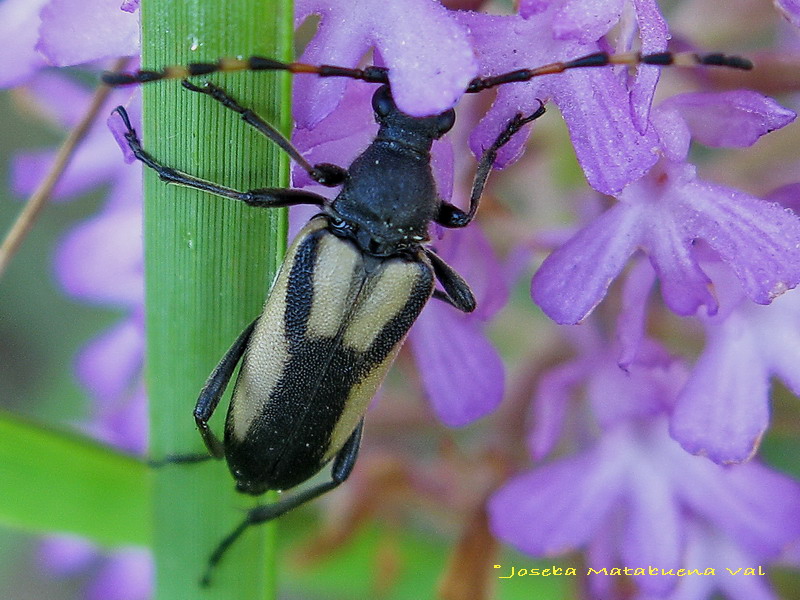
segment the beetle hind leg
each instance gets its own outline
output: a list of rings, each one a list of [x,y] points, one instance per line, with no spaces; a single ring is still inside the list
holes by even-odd
[[[296,508],[334,489],[344,482],[350,475],[356,462],[361,440],[363,428],[363,418],[348,440],[335,457],[331,473],[331,480],[313,487],[274,503],[255,507],[248,512],[246,518],[218,544],[209,558],[206,570],[201,581],[201,585],[208,586],[214,569],[231,546],[249,527],[271,521]]]

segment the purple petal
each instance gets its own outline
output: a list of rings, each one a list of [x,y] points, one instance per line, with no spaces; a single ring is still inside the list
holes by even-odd
[[[719,585],[720,590],[725,598],[730,598],[730,600],[780,600],[779,596],[770,587],[768,583],[769,579],[764,577],[747,577],[741,580],[734,577],[720,578]],[[741,557],[740,553],[739,556],[732,556],[732,560],[726,561],[726,564],[755,564],[748,556]]]
[[[358,154],[364,150],[374,137],[377,131],[377,125],[374,121],[371,100],[375,87],[356,81],[347,83],[342,101],[330,114],[320,121],[311,129],[296,128],[292,137],[293,142],[311,164],[326,162],[345,167],[349,166]],[[293,185],[300,187],[315,185],[304,169],[295,165],[293,169]]]
[[[39,545],[38,552],[38,561],[43,569],[58,577],[70,575],[89,567],[97,556],[96,546],[84,538],[71,535],[57,535],[44,538]]]
[[[26,87],[33,96],[37,110],[56,122],[64,129],[70,129],[76,126],[83,118],[92,98],[91,90],[60,73],[50,72],[44,72],[37,75]],[[54,98],[58,98],[58,102],[53,102]]]
[[[618,358],[618,365],[624,370],[628,370],[636,356],[645,334],[647,311],[647,301],[656,278],[653,268],[647,261],[637,260],[626,278],[622,294],[622,305],[617,323],[617,336],[620,346],[620,354]]]
[[[577,72],[565,73],[560,76],[557,85],[553,84],[553,96],[567,123],[574,148],[590,185],[595,189],[606,194],[618,193],[626,185],[644,175],[657,161],[658,138],[651,128],[644,134],[640,134],[634,124],[628,93],[613,70],[599,70],[593,73]]]
[[[775,189],[765,196],[764,200],[772,203],[776,202],[787,208],[791,209],[796,213],[800,212],[800,183],[790,183]]]
[[[800,291],[793,290],[776,299],[767,307],[753,306],[749,312],[754,313],[751,326],[758,336],[763,355],[768,363],[772,372],[779,376],[783,381],[796,395],[800,396],[800,369],[797,368],[800,363],[800,310]]]
[[[670,36],[668,26],[655,0],[634,0],[637,21],[641,41],[640,52],[645,53],[654,53],[666,50],[668,41]],[[661,69],[655,66],[639,65],[631,90],[631,101],[634,123],[639,133],[645,133],[649,126],[649,116],[656,85],[660,77]],[[631,47],[625,50],[630,51]]]
[[[681,497],[690,508],[757,557],[774,557],[800,538],[800,520],[796,519],[800,511],[800,486],[788,477],[754,463],[722,468],[702,459],[696,459],[683,465],[683,476],[675,479]]]
[[[621,543],[621,551],[626,565],[637,566],[644,564],[655,565],[668,569],[681,567],[681,563],[684,540],[685,518],[675,500],[671,482],[651,464],[642,461],[634,464],[628,475],[627,516],[625,529]],[[654,577],[645,575],[635,579],[642,591],[662,596],[670,591],[675,585],[675,579],[667,577]]]
[[[676,162],[681,162],[685,160],[689,152],[691,141],[691,132],[686,121],[676,109],[662,103],[653,111],[652,124],[658,135],[662,151],[667,158]]]
[[[620,203],[582,229],[565,244],[547,257],[533,278],[531,289],[532,298],[551,319],[561,324],[575,324],[583,320],[602,299],[613,280],[620,272],[639,242],[637,229],[641,220],[641,211],[636,207]]]
[[[83,194],[109,180],[114,173],[118,171],[119,161],[114,155],[109,154],[107,144],[96,144],[87,139],[74,153],[70,162],[55,187],[52,196],[54,200],[62,200]],[[25,196],[32,194],[52,168],[55,152],[51,150],[18,154],[12,159],[11,168],[12,189],[18,194]]]
[[[774,4],[782,13],[785,18],[796,27],[800,27],[800,1],[796,0],[774,0]]]
[[[535,459],[540,460],[546,456],[554,449],[560,437],[569,405],[577,387],[586,378],[587,366],[584,361],[573,361],[559,366],[543,374],[537,386],[532,406],[532,419],[533,427],[527,438],[528,449]]]
[[[619,20],[624,4],[622,0],[566,0],[559,8],[557,15],[553,22],[553,35],[556,39],[567,40],[576,40],[582,43],[590,43],[594,42],[607,33]]]
[[[87,592],[87,600],[147,600],[151,597],[153,590],[154,567],[150,553],[147,549],[129,548],[128,549],[115,551],[107,561],[96,578],[92,581]]]
[[[41,11],[42,24],[40,30],[40,38],[37,48],[49,61],[58,66],[81,64],[107,58],[136,55],[139,49],[139,30],[138,15],[120,10],[120,0],[51,0]]]
[[[44,58],[34,49],[39,36],[40,10],[49,0],[6,0],[0,4],[0,87],[12,87],[20,84],[46,65]]]
[[[673,404],[675,396],[686,376],[682,363],[673,359],[659,344],[649,340],[641,348],[635,362],[626,370],[621,369],[615,362],[609,359],[614,355],[604,356],[602,362],[598,361],[595,365],[587,386],[587,395],[593,413],[600,427],[610,430],[622,423],[641,420],[663,414],[665,410]]]
[[[517,113],[528,115],[533,114],[539,107],[539,97],[535,96],[530,90],[517,86],[506,86],[499,89],[493,105],[469,136],[469,145],[475,157],[481,157],[484,153],[494,142],[499,134]],[[535,128],[535,123],[526,126],[499,150],[494,166],[495,169],[501,169],[513,163],[522,155],[529,137]]]
[[[56,266],[59,279],[68,293],[92,301],[118,304],[124,306],[138,306],[143,301],[143,274],[141,228],[141,207],[134,201],[130,206],[108,210],[78,226],[70,232],[62,243]],[[138,178],[131,182],[131,194],[121,194],[126,200],[131,195],[136,199],[140,184]]]
[[[737,317],[731,315],[726,321],[724,327],[709,339],[706,347],[694,368],[688,382],[678,398],[670,424],[670,433],[688,452],[703,455],[720,464],[745,462],[753,455],[768,424],[768,375],[757,346],[750,333]]]
[[[442,258],[459,273],[468,284],[474,295],[477,303],[477,308],[469,317],[473,319],[489,320],[507,304],[509,293],[508,286],[503,275],[503,267],[487,238],[478,224],[474,223],[467,228],[459,231],[449,232],[434,245]]]
[[[480,322],[461,314],[455,308],[433,299],[425,308],[411,332],[410,339],[424,386],[439,420],[452,427],[463,426],[494,411],[502,400],[504,389],[504,367],[497,351],[482,332]]]
[[[101,434],[101,439],[123,451],[141,456],[147,452],[149,423],[147,407],[147,398],[143,383],[139,380],[132,393],[120,399],[117,405],[108,410],[103,411],[97,418],[97,426]]]
[[[546,11],[552,3],[551,0],[519,0],[518,5],[519,15],[526,19]]]
[[[538,99],[544,101],[552,96],[565,117],[576,153],[591,185],[601,192],[612,193],[644,174],[657,159],[657,138],[652,130],[642,136],[634,126],[628,90],[623,79],[610,69],[587,69],[539,78],[499,89],[492,108],[470,138],[471,149],[478,156],[493,143],[504,126],[516,113],[531,114],[539,105]],[[506,17],[460,13],[457,20],[469,28],[471,39],[481,62],[482,75],[491,75],[521,68],[530,68],[561,59],[566,60],[599,50],[599,44],[581,44],[574,41],[553,40],[550,28],[555,12],[551,12],[527,21],[516,16]],[[499,151],[497,165],[501,167],[519,156],[525,135],[518,135]]]
[[[603,523],[619,495],[624,472],[619,463],[605,460],[602,452],[593,452],[554,463],[510,480],[490,500],[488,506],[491,531],[500,539],[533,556],[549,556],[569,551],[586,543]]]
[[[121,4],[120,8],[124,11],[132,13],[138,10],[140,4],[140,0],[124,0]]]
[[[713,531],[697,523],[693,523],[685,552],[684,569],[698,569],[702,573],[708,566],[717,570],[714,576],[690,577],[679,578],[678,584],[668,600],[698,600],[712,597],[716,588],[724,592],[724,597],[733,600],[779,600],[770,590],[767,581],[762,577],[748,577],[738,578],[732,575],[725,569],[730,569],[732,565],[756,565],[760,559],[745,548],[738,546],[726,536]]]
[[[687,212],[687,224],[694,235],[703,239],[733,268],[751,299],[761,304],[767,304],[775,297],[796,286],[800,281],[800,217],[776,204],[771,204],[734,189],[695,181],[678,190]]]
[[[434,177],[437,187],[437,194],[440,199],[448,202],[452,201],[454,183],[455,157],[452,141],[448,138],[434,141],[431,151],[431,165]]]
[[[144,346],[143,329],[142,324],[128,318],[119,323],[90,342],[79,355],[77,366],[78,377],[91,394],[96,402],[103,406],[116,399],[129,389],[133,380],[141,371],[143,366]]]
[[[750,90],[739,90],[726,92],[706,93],[686,93],[671,97],[662,104],[665,110],[676,110],[687,124],[693,137],[703,144],[714,147],[744,147],[751,146],[762,136],[774,130],[779,129],[792,122],[796,117],[796,113],[782,107],[771,98]]]
[[[299,23],[311,14],[320,14],[321,20],[318,31],[304,53],[301,60],[315,64],[326,63],[354,68],[369,47],[375,47],[390,69],[390,78],[394,97],[400,109],[410,115],[419,116],[439,113],[453,106],[478,70],[464,31],[453,19],[450,12],[438,3],[431,0],[399,0],[389,3],[373,0],[366,0],[357,4],[331,2],[327,0],[299,0],[296,10],[296,19]],[[337,78],[325,80],[309,77],[295,79],[295,94],[304,101],[296,108],[295,117],[302,127],[311,127],[331,112],[343,95],[345,82]]]
[[[649,248],[651,260],[661,285],[661,293],[666,305],[675,313],[682,316],[688,316],[696,314],[700,307],[705,307],[706,313],[713,315],[718,311],[718,303],[710,289],[711,280],[701,269],[695,255],[691,239],[671,215],[654,211],[651,215]]]

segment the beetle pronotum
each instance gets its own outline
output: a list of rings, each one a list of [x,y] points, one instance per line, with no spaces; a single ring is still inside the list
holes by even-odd
[[[269,521],[341,484],[351,473],[357,456],[366,408],[420,311],[432,295],[466,313],[475,309],[475,300],[467,283],[428,246],[428,227],[432,222],[448,228],[464,228],[474,219],[486,181],[498,151],[527,123],[545,114],[542,104],[532,115],[516,115],[479,159],[467,212],[439,199],[430,166],[430,145],[454,126],[454,109],[424,118],[405,115],[394,104],[385,68],[371,66],[363,69],[281,62],[261,57],[250,57],[131,73],[107,73],[103,80],[110,85],[126,85],[179,77],[187,90],[209,95],[280,146],[319,184],[341,188],[333,201],[304,190],[272,188],[237,191],[165,166],[143,149],[123,107],[116,108],[126,127],[125,137],[134,155],[167,182],[191,187],[267,209],[308,203],[320,208],[291,245],[260,316],[237,339],[208,378],[195,407],[195,419],[210,456],[226,459],[239,491],[258,496],[269,490],[286,490],[303,483],[332,461],[331,479],[275,503],[257,507],[213,550],[203,582],[208,583],[211,571],[229,547],[249,526]],[[184,78],[221,71],[276,70],[357,79],[380,84],[371,101],[380,130],[373,141],[348,168],[327,164],[309,164],[291,142],[253,112],[210,83],[197,86]],[[752,65],[745,59],[717,54],[598,54],[473,80],[465,91],[470,93],[575,68],[602,67],[614,64],[715,65],[749,70]],[[228,410],[223,441],[207,425],[239,361],[242,365]]]

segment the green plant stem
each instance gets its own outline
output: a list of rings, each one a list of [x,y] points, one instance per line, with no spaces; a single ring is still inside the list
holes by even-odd
[[[251,209],[240,203],[185,188],[164,185],[149,169],[145,176],[145,245],[147,304],[147,383],[151,409],[151,454],[154,458],[205,451],[191,417],[195,399],[208,374],[241,330],[258,314],[285,247],[286,221],[284,211]],[[197,586],[210,552],[256,502],[235,492],[233,481],[225,465],[212,460],[198,465],[172,465],[154,471],[154,548],[157,600],[226,599],[260,600],[274,597],[274,562],[271,526],[249,530],[224,558],[209,589],[203,590]],[[239,190],[288,185],[288,161],[275,146],[242,123],[238,116],[207,97],[181,89],[179,81],[165,81],[143,86],[143,144],[153,155],[168,165]],[[142,65],[147,68],[214,60],[218,57],[257,54],[287,60],[292,58],[292,4],[283,0],[142,0]],[[208,77],[288,134],[290,80],[283,74],[235,73]],[[225,400],[211,426],[221,433]]]

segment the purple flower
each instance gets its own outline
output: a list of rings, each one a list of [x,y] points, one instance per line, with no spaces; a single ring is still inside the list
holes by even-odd
[[[532,114],[542,101],[552,98],[566,120],[578,159],[591,186],[604,193],[614,193],[645,173],[656,161],[657,138],[652,130],[641,128],[642,112],[646,115],[656,75],[648,75],[640,85],[635,83],[637,104],[632,108],[629,90],[624,78],[612,69],[582,69],[534,79],[527,83],[518,83],[501,87],[492,108],[471,136],[471,146],[476,156],[491,144],[508,121],[517,113]],[[602,11],[594,26],[584,30],[585,20],[576,21],[558,10],[558,3],[550,3],[545,11],[533,14],[527,19],[518,16],[492,16],[474,13],[460,13],[457,20],[470,30],[470,39],[479,58],[481,75],[492,75],[521,68],[530,68],[561,60],[571,59],[605,49],[598,39],[608,28],[608,14]],[[498,165],[502,166],[517,159],[526,140],[521,134],[500,151]],[[661,19],[656,10],[642,13],[641,29],[652,33],[662,28],[655,23]],[[666,39],[664,30],[661,41],[654,35],[647,39],[653,50],[663,49]]]
[[[153,564],[148,550],[137,548],[127,548],[116,551],[108,559],[100,560],[94,545],[80,538],[69,536],[51,536],[44,540],[40,546],[39,559],[43,568],[61,577],[76,575],[87,569],[96,568],[96,574],[86,591],[86,600],[148,600],[151,596],[151,583],[153,579]]]
[[[796,0],[775,0],[775,5],[781,12],[786,19],[795,26],[800,27],[800,3]]]
[[[474,225],[465,230],[449,233],[435,246],[440,255],[468,281],[475,295],[478,307],[474,313],[465,314],[442,302],[431,300],[408,335],[425,390],[439,419],[453,427],[465,425],[494,411],[502,400],[504,391],[504,367],[499,354],[484,332],[484,326],[508,300],[507,284],[500,275],[500,263],[479,228]]]
[[[544,380],[537,397],[538,415],[564,415],[563,402],[576,395],[578,385],[585,388],[588,405],[599,429],[588,427],[576,430],[572,444],[584,449],[577,455],[556,460],[511,480],[489,502],[491,529],[499,538],[534,556],[549,556],[585,547],[591,569],[616,567],[676,569],[721,565],[720,556],[698,556],[698,547],[688,543],[697,530],[728,548],[728,557],[737,554],[762,560],[775,559],[788,544],[800,541],[800,524],[795,517],[800,509],[800,485],[754,462],[728,469],[687,454],[668,436],[665,409],[674,403],[675,395],[685,377],[685,369],[652,343],[645,357],[622,372],[608,352],[598,352],[593,343],[584,343],[581,356],[571,369],[563,367]],[[643,596],[664,597],[673,591],[680,578],[644,576],[634,578]],[[557,416],[533,434],[539,456],[561,435],[552,429],[559,428],[563,418]],[[589,576],[594,598],[612,597],[607,577]]]
[[[755,452],[769,423],[769,398],[770,376],[777,376],[796,394],[800,394],[800,381],[797,366],[800,355],[800,295],[794,290],[778,298],[768,306],[752,304],[738,289],[734,275],[720,264],[708,266],[715,287],[726,300],[718,314],[703,318],[706,332],[706,343],[687,383],[679,395],[670,424],[671,435],[689,452],[703,455],[718,463],[738,463],[750,459]]]
[[[38,37],[39,11],[48,0],[5,0],[0,6],[0,87],[11,87],[22,83],[33,73],[44,67],[46,63],[43,57],[37,52],[35,48]]]
[[[377,51],[376,63],[384,62],[389,68],[393,94],[399,108],[411,115],[426,115],[439,113],[451,107],[461,95],[469,82],[477,74],[477,67],[463,27],[457,24],[451,13],[434,0],[406,0],[387,3],[380,0],[367,0],[357,3],[345,3],[322,0],[297,0],[295,21],[298,25],[311,14],[321,15],[320,28],[302,55],[301,62],[355,67],[370,47]],[[298,77],[294,84],[296,103],[294,115],[299,127],[310,128],[332,112],[344,94],[347,81],[337,78]]]
[[[764,305],[800,281],[800,219],[780,207],[734,189],[708,183],[697,178],[695,166],[678,160],[688,149],[688,132],[716,144],[730,143],[741,145],[793,120],[795,115],[763,97],[755,98],[751,92],[740,92],[723,97],[693,95],[687,99],[676,100],[654,115],[665,153],[672,159],[663,159],[644,177],[628,185],[618,196],[618,203],[584,228],[547,258],[533,279],[531,291],[535,302],[558,323],[578,323],[601,301],[613,279],[618,275],[631,255],[640,248],[646,252],[659,278],[665,304],[679,315],[693,315],[703,306],[709,315],[718,311],[718,301],[709,289],[710,280],[699,265],[695,247],[697,240],[702,240],[736,272],[746,293],[754,301]],[[729,125],[725,128],[717,118],[701,119],[703,108],[717,110],[721,103],[733,108]],[[739,132],[731,135],[728,130],[737,128]]]
[[[40,39],[36,47],[53,65],[62,66],[80,64],[116,57],[137,55],[139,50],[139,37],[138,14],[133,14],[128,10],[121,10],[121,0],[50,0],[41,11]]]
[[[120,0],[5,0],[0,7],[0,87],[19,85],[48,65],[65,66],[87,63],[111,57],[128,56],[138,53],[138,16],[120,10]]]

